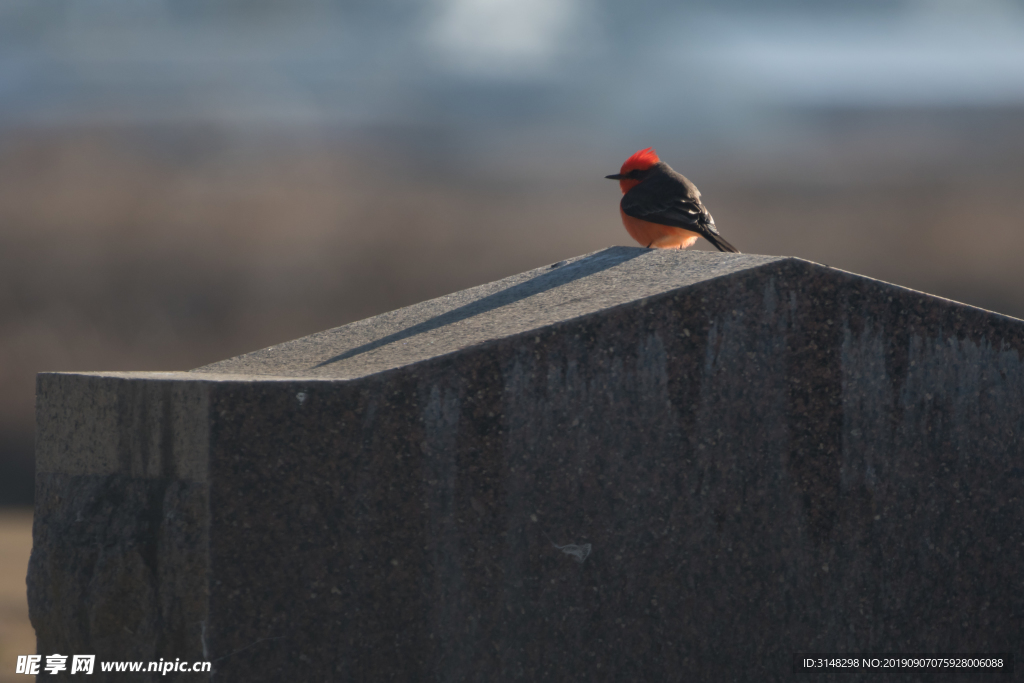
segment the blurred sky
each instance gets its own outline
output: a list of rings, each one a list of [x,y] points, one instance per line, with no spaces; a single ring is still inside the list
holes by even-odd
[[[654,137],[663,131],[677,135],[682,123],[701,136],[769,142],[766,131],[786,118],[768,113],[800,107],[959,106],[1017,105],[1024,101],[1024,12],[1020,3],[995,0],[921,0],[913,2],[690,2],[598,0],[393,0],[334,2],[323,0],[112,0],[74,1],[0,0],[0,122],[7,125],[62,126],[86,123],[366,126],[441,126],[471,133],[495,129],[548,127],[576,137],[616,144],[640,131]]]

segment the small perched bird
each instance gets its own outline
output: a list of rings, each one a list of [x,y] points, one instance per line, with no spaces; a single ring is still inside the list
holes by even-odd
[[[636,241],[647,247],[684,249],[693,245],[699,237],[703,237],[722,252],[740,253],[737,249],[720,236],[711,215],[700,200],[700,193],[692,182],[660,160],[652,147],[637,152],[627,159],[617,174],[605,176],[609,179],[618,180],[624,196],[620,204],[620,211],[624,227]]]

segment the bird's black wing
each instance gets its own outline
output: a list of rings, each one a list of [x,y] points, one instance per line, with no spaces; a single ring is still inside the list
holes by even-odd
[[[630,216],[653,223],[681,228],[697,233],[709,241],[720,251],[739,253],[738,250],[721,237],[711,215],[700,201],[699,197],[691,198],[678,197],[671,199],[657,198],[646,192],[637,192],[641,185],[624,195],[621,205],[623,212]]]
[[[709,226],[716,232],[713,219],[699,200],[678,198],[669,199],[655,198],[646,193],[641,194],[634,190],[624,195],[621,205],[623,212],[632,217],[654,223],[687,229],[702,234]]]

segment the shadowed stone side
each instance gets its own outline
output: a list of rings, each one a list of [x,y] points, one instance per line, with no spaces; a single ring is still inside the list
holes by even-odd
[[[40,374],[37,389],[37,467],[34,541],[28,580],[30,612],[40,654],[97,654],[97,661],[204,659],[202,636],[207,609],[209,516],[206,459],[208,448],[208,409],[205,388],[183,382],[140,381],[126,377]]]
[[[1023,322],[797,260],[765,258],[728,266],[731,256],[621,250],[577,278],[562,316],[556,286],[535,300],[515,294],[499,307],[521,307],[508,326],[451,312],[530,281],[526,275],[358,326],[354,341],[341,328],[209,367],[249,372],[42,376],[39,391],[41,472],[29,596],[41,649],[106,647],[185,658],[205,644],[217,680],[709,680],[790,681],[793,652],[1002,652],[1018,650],[1024,634],[1024,513]],[[662,288],[651,274],[640,298],[617,293],[649,258],[668,271]],[[102,638],[122,624],[136,624],[147,636],[113,645]],[[444,348],[431,357],[428,338],[405,348],[399,318]],[[351,362],[374,352],[385,370],[357,377]],[[122,436],[80,427],[82,412],[94,411]],[[465,327],[468,343],[431,324],[431,315]],[[685,279],[689,263],[721,267],[715,275]],[[843,672],[842,681],[885,680],[882,676]],[[168,596],[198,599],[173,614]],[[206,628],[203,642],[193,630],[193,618]],[[69,502],[77,491],[92,507]],[[132,600],[108,600],[118,590]]]

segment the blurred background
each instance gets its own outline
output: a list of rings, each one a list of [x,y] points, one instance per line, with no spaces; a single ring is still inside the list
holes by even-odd
[[[635,150],[649,146],[698,185],[723,234],[746,253],[794,255],[1015,316],[1024,316],[1024,2],[1005,0],[823,1],[371,0],[0,0],[0,507],[31,505],[34,374],[43,370],[185,370],[630,239],[618,221],[618,187],[605,179]],[[21,606],[0,602],[0,642],[12,642],[2,630]]]

